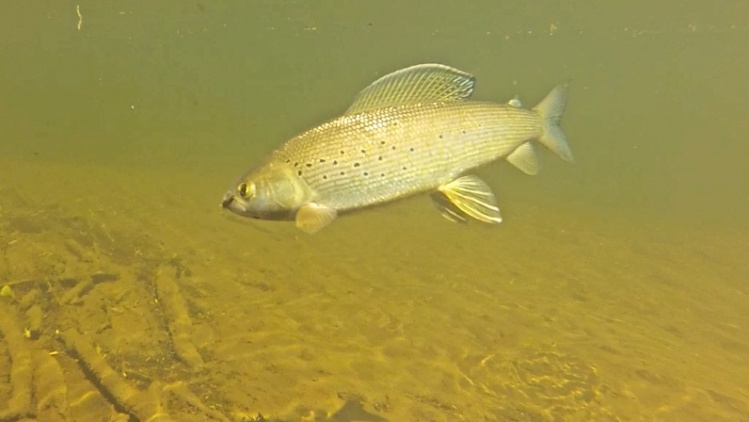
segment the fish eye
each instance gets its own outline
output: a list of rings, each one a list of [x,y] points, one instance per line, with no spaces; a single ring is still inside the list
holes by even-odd
[[[250,198],[254,197],[256,192],[256,188],[254,183],[240,183],[242,184],[238,185],[237,190],[240,196],[244,198]]]

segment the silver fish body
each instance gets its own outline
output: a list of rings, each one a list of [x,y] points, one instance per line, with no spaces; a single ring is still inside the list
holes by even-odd
[[[473,91],[474,80],[471,75],[443,65],[428,64],[410,67],[385,76],[363,91],[349,110],[343,115],[292,138],[277,149],[260,165],[244,175],[233,189],[224,195],[223,206],[240,215],[263,219],[295,219],[298,227],[308,232],[315,232],[335,219],[340,213],[383,203],[422,192],[430,192],[443,214],[451,220],[461,221],[469,217],[490,223],[498,223],[501,219],[490,188],[477,177],[464,174],[472,169],[504,157],[526,173],[535,174],[539,167],[532,141],[538,141],[572,162],[572,156],[558,123],[566,103],[567,85],[558,86],[534,110],[523,109],[515,98],[508,104],[466,101]]]
[[[355,209],[434,189],[456,178],[465,171],[495,160],[510,153],[522,143],[539,135],[542,123],[536,113],[502,104],[470,102],[451,102],[425,105],[420,104],[386,108],[337,118],[290,140],[273,154],[273,159],[292,167],[297,174],[316,194],[314,200],[328,205],[340,211]]]

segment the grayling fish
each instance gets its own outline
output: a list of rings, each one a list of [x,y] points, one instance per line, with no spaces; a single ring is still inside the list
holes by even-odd
[[[501,217],[492,190],[483,180],[466,172],[503,157],[527,174],[537,174],[539,165],[533,141],[537,141],[571,163],[573,158],[559,123],[566,105],[568,84],[557,86],[533,109],[523,109],[516,98],[507,104],[467,101],[474,89],[475,79],[471,74],[440,64],[422,64],[403,69],[382,77],[363,90],[343,115],[292,138],[273,152],[260,164],[245,174],[223,198],[222,206],[239,215],[258,219],[295,220],[298,228],[311,234],[328,225],[341,213],[388,202],[421,192],[430,192],[443,215],[452,221],[464,221],[469,217],[488,223],[500,223]]]

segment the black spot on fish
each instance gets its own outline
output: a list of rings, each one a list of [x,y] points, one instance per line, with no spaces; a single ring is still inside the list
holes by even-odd
[[[365,176],[368,176],[370,174],[367,172],[363,172],[364,177]]]
[[[291,161],[292,160],[288,159],[286,161],[287,164],[291,163]]]
[[[385,141],[381,141],[380,143],[381,145],[385,145],[387,143]]]
[[[408,167],[404,166],[403,165],[402,170],[406,170],[407,168]]]
[[[297,163],[296,161],[294,164],[294,167],[298,167],[299,165],[298,161]]]
[[[333,162],[333,165],[337,165],[338,163],[337,159],[336,161],[335,159]]]
[[[391,148],[392,150],[396,150],[396,146],[392,146]]]
[[[323,179],[327,179],[328,178],[327,175],[323,175],[322,177]]]
[[[361,152],[362,154],[366,154],[366,150],[364,149],[362,149]]]
[[[382,156],[378,156],[378,161],[382,161],[383,157]]]
[[[345,175],[345,173],[346,172],[342,171],[341,170],[340,175]]]
[[[320,160],[319,158],[319,162],[321,163],[324,163],[326,160],[321,158]]]
[[[296,173],[300,176],[302,175],[302,171],[300,170]]]
[[[466,134],[466,131],[464,130],[460,131],[463,133],[461,134]]]
[[[340,154],[343,155],[345,154],[345,151],[340,151]]]
[[[440,139],[443,139],[443,135],[441,133],[439,136]]]
[[[412,147],[408,150],[410,150],[410,152],[414,152],[414,148]]]
[[[312,163],[306,163],[307,168],[308,167],[311,167],[312,165]]]
[[[360,165],[360,163],[356,162],[355,164],[354,162],[354,167],[359,167]]]
[[[381,173],[381,177],[385,177],[385,173]]]

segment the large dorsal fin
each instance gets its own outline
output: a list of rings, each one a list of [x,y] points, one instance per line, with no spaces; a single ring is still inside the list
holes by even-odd
[[[345,114],[353,114],[386,107],[420,103],[431,103],[462,100],[470,96],[474,90],[475,78],[470,74],[451,67],[439,64],[421,64],[402,69],[383,76],[361,91]]]

